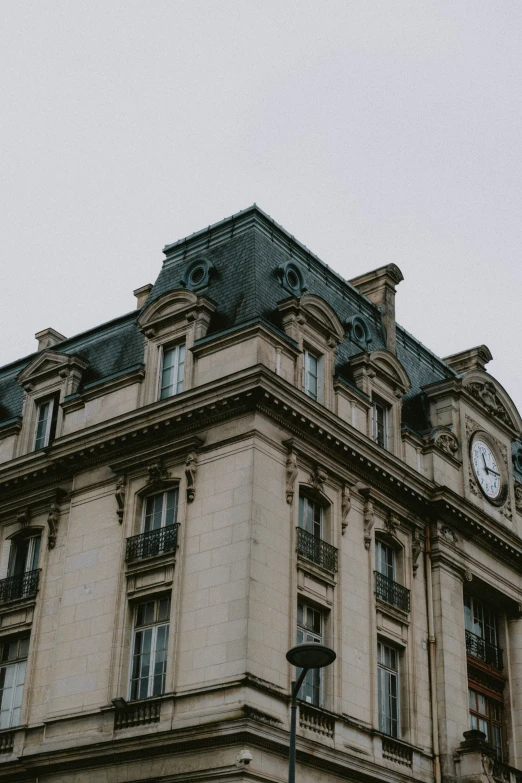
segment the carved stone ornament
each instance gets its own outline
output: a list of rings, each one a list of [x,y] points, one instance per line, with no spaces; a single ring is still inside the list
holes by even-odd
[[[326,481],[328,476],[326,471],[318,466],[316,466],[313,472],[310,477],[310,482],[314,489],[322,492],[324,484]]]
[[[472,434],[477,430],[480,429],[480,425],[473,419],[470,416],[466,415],[465,418],[466,433],[466,437],[469,439]]]
[[[473,580],[473,576],[472,572],[468,569],[467,568],[464,572],[464,577],[465,581],[470,582]]]
[[[440,529],[440,533],[443,539],[447,542],[453,545],[457,543],[457,536],[455,532],[450,528],[444,525],[442,525]]]
[[[25,529],[29,525],[31,517],[30,510],[29,508],[26,508],[16,516],[16,521]]]
[[[198,457],[196,451],[193,450],[188,454],[185,465],[186,491],[187,503],[193,502],[195,495],[195,485],[198,462]]]
[[[343,484],[341,502],[341,519],[342,533],[343,535],[348,525],[348,521],[347,517],[351,508],[351,498],[350,489],[347,484]]]
[[[434,440],[434,444],[443,451],[449,454],[450,456],[455,457],[458,451],[459,445],[456,436],[449,430],[439,430],[435,435]]]
[[[60,516],[60,509],[57,503],[52,503],[48,514],[47,521],[49,531],[48,540],[48,548],[53,550],[56,544],[58,524]]]
[[[508,497],[505,503],[501,508],[500,510],[503,516],[510,521],[512,520],[513,513],[512,512],[512,507],[511,502]]]
[[[374,507],[368,490],[361,492],[365,498],[365,501],[363,514],[364,526],[364,545],[366,550],[370,549],[372,537],[372,531],[374,523]]]
[[[522,486],[519,482],[515,482],[515,486],[514,490],[515,494],[515,502],[518,513],[522,513]]]
[[[511,419],[504,405],[498,396],[494,385],[488,381],[483,382],[473,382],[466,386],[466,388],[474,398],[481,402],[486,408],[489,414],[495,416],[508,425],[512,425]]]
[[[124,513],[125,507],[126,485],[126,478],[123,474],[117,477],[115,496],[117,503],[117,514],[119,523],[122,524],[123,520]]]
[[[385,520],[385,528],[387,532],[391,535],[395,536],[400,526],[400,520],[391,510],[387,516]]]
[[[158,461],[148,464],[147,469],[149,474],[148,485],[154,484],[165,481],[169,480],[169,474],[167,470],[160,459]]]
[[[419,565],[418,560],[420,554],[422,550],[421,538],[419,530],[415,530],[413,534],[411,549],[412,563],[413,575],[415,578]]]
[[[298,474],[297,455],[293,450],[288,453],[286,464],[286,500],[289,505],[293,502],[295,488],[295,484]]]

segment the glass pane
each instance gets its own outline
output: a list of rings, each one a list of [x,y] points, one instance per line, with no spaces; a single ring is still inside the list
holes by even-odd
[[[176,523],[177,516],[177,512],[178,490],[173,490],[166,493],[166,502],[165,521],[165,525],[171,525]]]
[[[38,412],[35,442],[35,449],[42,448],[46,445],[46,438],[48,418],[50,414],[50,401],[38,405]]]
[[[157,618],[159,622],[169,619],[170,613],[170,598],[159,600],[158,618]]]

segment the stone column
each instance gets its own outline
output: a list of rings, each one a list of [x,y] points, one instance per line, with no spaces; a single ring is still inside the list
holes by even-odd
[[[433,607],[434,615],[436,674],[437,688],[436,697],[438,709],[440,756],[443,779],[455,775],[453,756],[463,737],[463,733],[469,729],[467,660],[465,637],[463,600],[463,578],[459,569],[444,558],[436,555],[432,558]]]

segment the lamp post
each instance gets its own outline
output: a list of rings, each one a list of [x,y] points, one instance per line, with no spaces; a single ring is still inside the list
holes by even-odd
[[[319,643],[304,643],[291,648],[285,656],[291,665],[302,669],[297,681],[291,681],[291,715],[288,783],[295,783],[296,751],[296,724],[297,696],[304,679],[308,671],[315,668],[322,668],[332,664],[336,657],[336,653],[326,646]]]

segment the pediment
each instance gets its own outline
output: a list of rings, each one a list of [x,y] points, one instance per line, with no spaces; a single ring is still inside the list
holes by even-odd
[[[189,313],[202,308],[210,312],[214,312],[216,305],[209,298],[198,296],[193,292],[184,288],[168,292],[147,306],[140,315],[137,322],[138,327],[146,333],[162,325],[186,318]]]
[[[398,386],[405,392],[410,388],[411,384],[408,376],[402,365],[395,355],[389,351],[385,350],[378,350],[369,353],[369,363],[375,371],[390,380]]]
[[[340,343],[345,337],[345,330],[338,317],[334,311],[325,300],[318,296],[313,294],[306,294],[300,298],[300,307],[307,318],[313,321],[324,331],[335,338]]]
[[[35,385],[43,380],[53,376],[67,377],[74,370],[80,374],[88,367],[88,363],[74,355],[65,354],[50,350],[44,350],[36,356],[22,372],[18,376],[18,383],[25,388]]]
[[[473,399],[486,409],[488,414],[518,433],[522,432],[522,420],[515,405],[501,384],[488,373],[479,371],[473,371],[466,374],[462,379],[463,389],[468,392]]]

